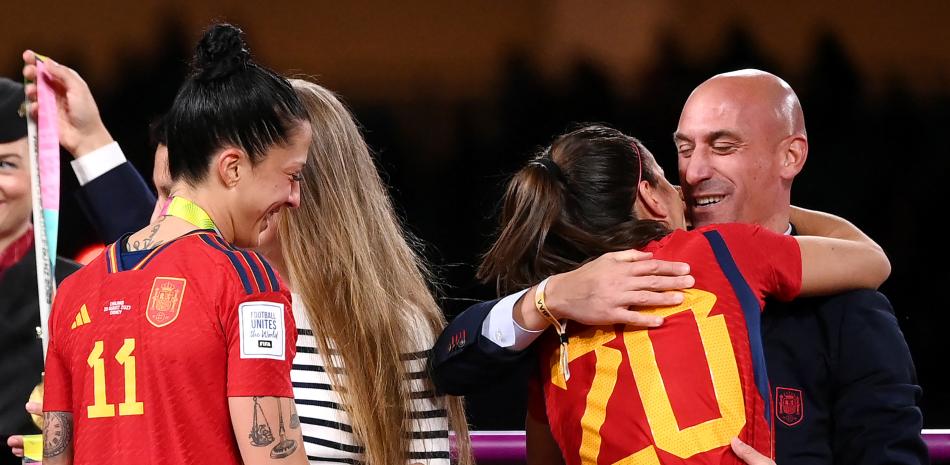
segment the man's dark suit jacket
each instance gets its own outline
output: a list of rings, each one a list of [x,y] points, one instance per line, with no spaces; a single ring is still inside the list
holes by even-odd
[[[147,225],[155,203],[156,198],[140,174],[128,161],[83,185],[77,192],[77,198],[82,209],[96,229],[105,243],[112,243],[125,233],[137,230]]]
[[[926,446],[921,438],[922,414],[917,405],[921,394],[910,353],[888,300],[877,291],[854,291],[827,298],[799,299],[787,304],[770,303],[763,314],[763,329],[766,359],[772,392],[776,443],[777,464],[929,464]],[[481,335],[482,324],[497,300],[474,305],[458,316],[445,330],[435,344],[431,358],[433,378],[437,388],[446,393],[464,395],[491,384],[519,359],[533,351],[515,353],[502,348]]]

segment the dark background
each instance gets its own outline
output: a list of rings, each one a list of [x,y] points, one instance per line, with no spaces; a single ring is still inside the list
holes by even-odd
[[[474,282],[474,269],[495,228],[493,217],[507,174],[574,121],[605,122],[642,139],[668,173],[677,172],[671,135],[686,97],[696,85],[716,73],[750,66],[783,76],[797,92],[805,110],[810,146],[808,164],[794,186],[793,203],[846,216],[883,245],[892,260],[893,274],[882,290],[890,297],[916,362],[922,387],[925,428],[950,428],[950,383],[945,375],[946,330],[950,321],[941,288],[948,283],[948,246],[939,234],[925,232],[943,213],[942,197],[950,166],[946,127],[950,127],[950,53],[944,32],[950,8],[946,2],[903,2],[899,11],[882,1],[824,3],[808,0],[786,9],[768,3],[748,5],[709,1],[577,2],[417,2],[396,4],[313,2],[231,2],[216,6],[187,2],[97,0],[72,4],[17,2],[0,15],[0,73],[15,78],[19,73],[19,52],[30,46],[78,70],[90,83],[107,126],[132,162],[150,179],[152,164],[146,126],[167,108],[184,76],[194,41],[213,18],[242,24],[255,57],[281,72],[310,75],[343,95],[361,123],[408,228],[426,243],[423,251],[441,279],[442,302],[450,318],[475,301],[495,297],[491,288]],[[514,378],[469,399],[471,419],[477,429],[521,429],[523,397]],[[60,251],[69,257],[98,240],[69,193],[77,184],[64,164]]]

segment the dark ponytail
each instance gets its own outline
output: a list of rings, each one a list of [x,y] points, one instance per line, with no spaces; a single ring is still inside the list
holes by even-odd
[[[259,162],[271,146],[287,144],[296,126],[308,118],[304,108],[287,80],[252,60],[239,28],[228,24],[216,24],[207,30],[196,47],[190,76],[181,87],[170,110],[164,119],[169,155],[169,167],[173,179],[185,179],[193,183],[201,181],[207,173],[211,156],[219,149],[229,146],[238,148],[247,153],[253,163]]]
[[[501,218],[503,225],[495,242],[485,255],[477,273],[477,278],[486,281],[498,279],[499,292],[505,292],[522,284],[544,270],[560,269],[572,263],[556,255],[546,254],[543,246],[553,225],[558,221],[564,203],[564,187],[561,173],[545,166],[543,156],[530,162],[515,174],[509,183],[503,199]],[[556,165],[553,161],[547,158],[548,163]]]
[[[604,253],[642,246],[669,233],[669,229],[663,222],[637,219],[633,209],[640,177],[655,186],[658,180],[654,161],[639,158],[646,152],[640,142],[614,129],[592,124],[560,136],[549,147],[513,176],[504,197],[498,237],[483,258],[476,277],[485,282],[495,281],[499,293],[506,293],[532,286],[550,275],[569,271]]]

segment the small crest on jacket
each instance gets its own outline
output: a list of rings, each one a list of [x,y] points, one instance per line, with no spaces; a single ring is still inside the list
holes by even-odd
[[[801,422],[803,418],[803,403],[802,390],[782,387],[777,387],[775,400],[776,404],[775,409],[777,419],[787,426],[793,426]]]

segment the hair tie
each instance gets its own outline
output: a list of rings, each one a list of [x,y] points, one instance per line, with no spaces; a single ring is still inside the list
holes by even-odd
[[[528,165],[534,164],[542,167],[557,178],[559,181],[564,182],[564,178],[563,173],[558,165],[550,158],[542,156],[534,159]]]

